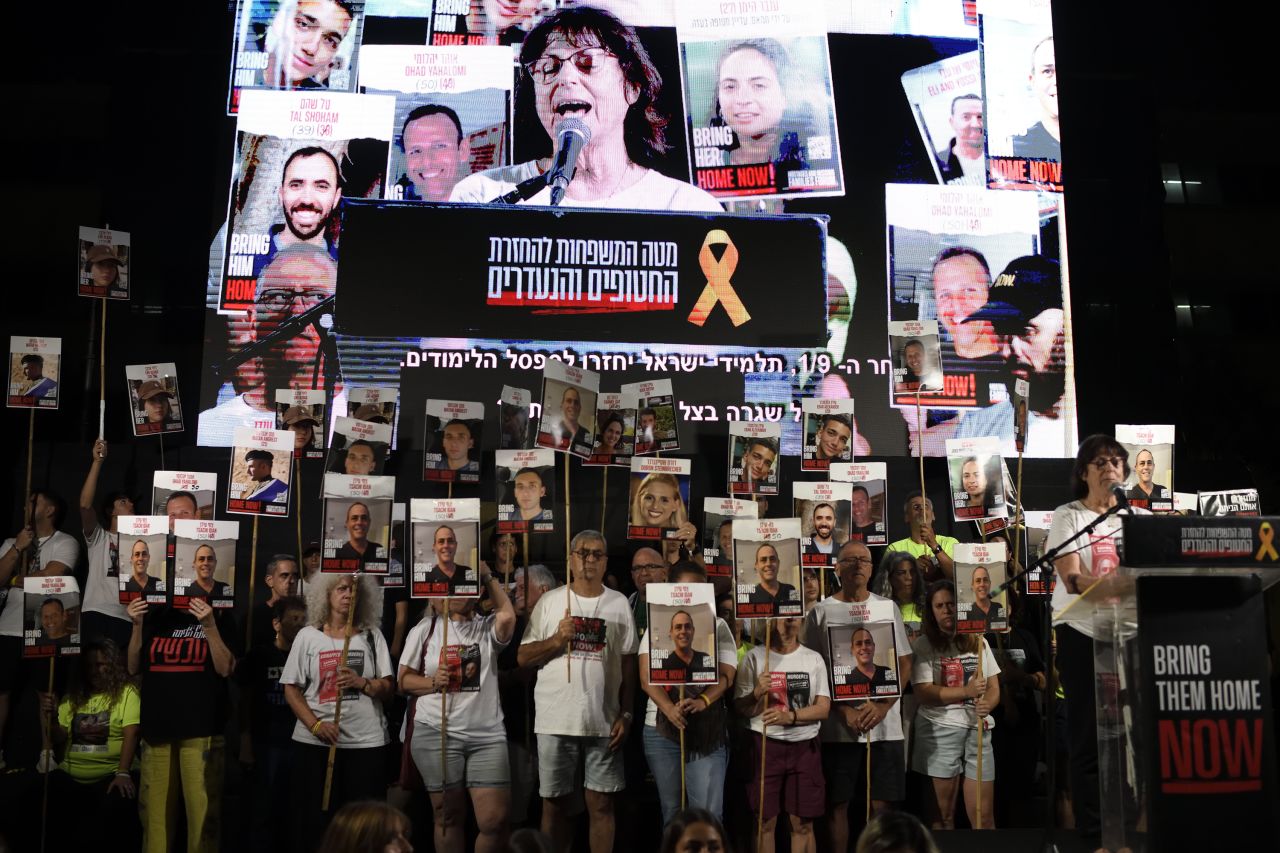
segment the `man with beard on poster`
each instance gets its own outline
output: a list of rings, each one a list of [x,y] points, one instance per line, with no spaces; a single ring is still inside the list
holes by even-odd
[[[834,555],[842,542],[837,540],[834,535],[836,520],[835,509],[832,504],[823,502],[816,505],[812,513],[813,532],[809,543],[804,546],[804,554],[817,554]]]
[[[313,324],[296,331],[292,338],[278,342],[260,357],[260,383],[202,413],[199,419],[199,435],[202,443],[212,446],[229,446],[234,428],[238,426],[252,426],[274,410],[273,400],[269,399],[275,389],[303,390],[323,387],[328,366],[321,345],[321,335]],[[336,287],[336,264],[325,249],[307,242],[295,242],[279,250],[258,278],[255,303],[251,311],[247,344],[267,337],[292,318],[303,314],[334,294]]]
[[[270,249],[265,255],[255,256],[255,276],[260,276],[263,269],[269,266],[279,252],[287,246],[304,243],[322,248],[336,261],[337,249],[333,236],[335,213],[342,198],[341,176],[337,159],[326,149],[316,146],[305,146],[291,153],[285,162],[278,194],[285,222],[270,227]]]
[[[954,135],[946,147],[935,155],[943,183],[986,186],[986,172],[984,160],[984,123],[983,102],[979,95],[970,93],[957,96],[952,100],[949,122]]]
[[[1066,417],[1064,402],[1066,383],[1065,317],[1059,265],[1057,261],[1040,256],[1025,256],[1012,260],[992,285],[988,302],[966,319],[966,323],[989,321],[1001,339],[1001,352],[1014,379],[1025,379],[1029,385],[1026,456],[1059,456],[1066,440],[1074,441],[1074,436],[1064,436]],[[955,438],[999,437],[1003,454],[1014,455],[1014,410],[1011,401],[1005,401],[966,413],[956,430]]]

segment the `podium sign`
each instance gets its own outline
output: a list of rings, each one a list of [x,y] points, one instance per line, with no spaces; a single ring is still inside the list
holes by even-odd
[[[1138,713],[1145,767],[1140,775],[1147,788],[1146,850],[1216,849],[1225,843],[1236,849],[1273,849],[1280,827],[1275,806],[1280,799],[1277,788],[1275,735],[1271,720],[1271,695],[1265,643],[1267,632],[1260,580],[1252,576],[1145,576],[1137,580],[1140,703]],[[1222,519],[1179,519],[1189,523],[1214,523]]]
[[[1242,517],[1148,516],[1128,515],[1123,517],[1124,565],[1132,569],[1225,568],[1254,569],[1269,576],[1280,575],[1280,517]],[[1264,586],[1269,586],[1275,578],[1264,576]]]

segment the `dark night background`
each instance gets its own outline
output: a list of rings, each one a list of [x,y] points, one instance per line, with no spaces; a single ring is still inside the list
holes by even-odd
[[[1111,430],[1115,423],[1177,423],[1176,481],[1180,492],[1257,486],[1265,511],[1276,511],[1277,467],[1266,437],[1279,412],[1266,372],[1277,367],[1276,348],[1259,295],[1275,275],[1262,250],[1277,219],[1258,166],[1276,127],[1265,39],[1190,4],[1062,3],[1055,9],[1060,95],[1065,135],[1069,257],[1081,434]],[[208,241],[224,215],[235,120],[223,116],[232,24],[230,8],[206,2],[164,12],[131,4],[61,19],[55,31],[36,7],[17,7],[18,31],[41,35],[16,41],[4,90],[10,114],[11,234],[6,308],[1,333],[60,335],[64,340],[63,402],[58,414],[38,413],[35,483],[47,482],[74,502],[96,426],[97,368],[85,379],[86,346],[94,321],[94,301],[76,297],[70,281],[71,247],[77,225],[105,223],[133,234],[132,303],[110,305],[108,336],[108,438],[115,442],[102,487],[122,482],[141,493],[158,461],[155,440],[133,441],[126,435],[121,364],[170,359],[177,362],[186,401],[196,400]],[[14,463],[0,505],[6,533],[16,526],[23,485],[27,414],[10,410],[2,413]],[[216,470],[225,481],[226,451],[196,450],[193,428],[166,447],[168,467]],[[1066,499],[1058,466],[1050,477],[1027,486],[1048,507]],[[862,292],[878,288],[874,277],[863,277]]]

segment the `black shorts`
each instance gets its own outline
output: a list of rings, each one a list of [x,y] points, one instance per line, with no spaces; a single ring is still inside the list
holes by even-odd
[[[824,774],[826,778],[827,802],[832,805],[848,803],[860,794],[865,798],[866,782],[866,742],[852,743],[826,743],[822,745]],[[906,767],[904,742],[900,740],[880,741],[871,743],[871,799],[889,802],[903,801],[906,796]]]

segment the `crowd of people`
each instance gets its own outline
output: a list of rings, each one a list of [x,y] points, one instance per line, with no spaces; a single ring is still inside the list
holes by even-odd
[[[1099,811],[1089,623],[1066,617],[1056,633],[1063,681],[1057,685],[1032,619],[1042,603],[1012,595],[1010,633],[957,634],[954,538],[935,533],[932,503],[917,492],[903,504],[911,536],[888,545],[878,559],[861,541],[845,540],[835,553],[834,578],[806,571],[804,617],[740,620],[727,579],[708,576],[700,555],[635,547],[627,574],[610,569],[614,551],[599,530],[579,530],[569,545],[569,588],[545,565],[521,566],[513,537],[494,533],[480,568],[481,597],[410,601],[369,574],[321,573],[315,553],[264,558],[266,592],[241,623],[194,591],[187,610],[119,598],[107,571],[119,518],[134,511],[123,492],[97,493],[106,442],[97,442],[80,499],[81,528],[88,554],[79,657],[46,686],[48,661],[23,661],[20,620],[1,637],[0,723],[17,730],[27,722],[8,711],[32,691],[47,729],[31,776],[19,755],[3,780],[30,809],[7,809],[0,831],[17,845],[38,836],[39,776],[48,773],[50,810],[44,829],[60,840],[97,840],[105,824],[120,848],[167,852],[182,832],[189,851],[215,851],[238,831],[227,822],[227,763],[240,759],[239,816],[253,850],[325,850],[324,829],[347,804],[387,800],[413,811],[414,791],[426,792],[435,850],[517,849],[514,829],[536,829],[547,849],[568,850],[581,829],[593,853],[628,848],[659,824],[673,828],[706,818],[728,848],[771,850],[783,830],[793,851],[848,848],[863,815],[915,811],[933,828],[1036,824],[1031,808],[1046,692],[1063,689],[1073,815],[1084,836],[1097,838]],[[1058,508],[1048,544],[1060,543],[1111,506],[1114,487],[1129,474],[1126,449],[1107,435],[1084,441],[1073,469],[1075,500]],[[65,507],[56,494],[36,492],[29,523],[0,547],[0,580],[8,581],[31,550],[28,574],[72,574],[81,544],[60,529]],[[645,590],[660,582],[715,585],[714,656],[694,660],[694,620],[685,609],[650,625]],[[828,627],[851,626],[850,652],[866,684],[883,684],[893,670],[902,695],[846,701],[834,697]],[[1089,583],[1108,572],[1107,543],[1060,558],[1053,606],[1060,611]],[[666,665],[706,668],[704,682],[677,688],[650,682],[650,634],[673,649]],[[868,602],[885,602],[893,617],[881,635],[860,626]],[[9,586],[0,630],[23,608],[21,587]],[[889,665],[873,663],[877,637],[894,645]],[[170,495],[165,508],[176,519],[190,503]]]

